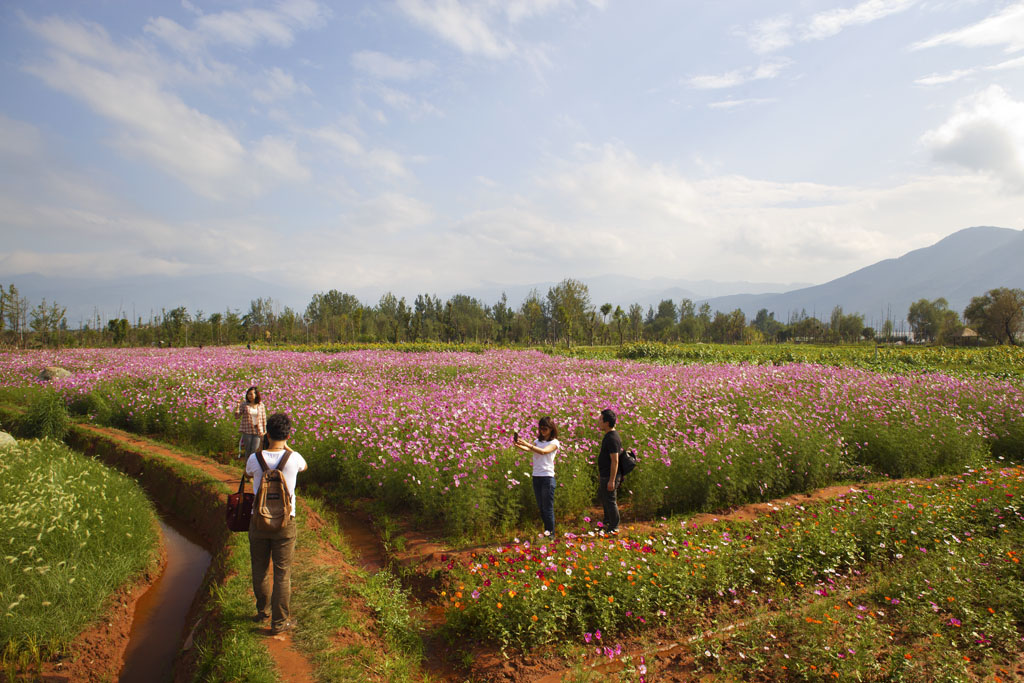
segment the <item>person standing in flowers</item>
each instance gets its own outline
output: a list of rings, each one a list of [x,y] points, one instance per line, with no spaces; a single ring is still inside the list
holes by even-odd
[[[235,412],[238,422],[238,426],[240,434],[238,458],[243,459],[254,453],[262,447],[263,438],[267,431],[267,416],[265,406],[262,402],[259,390],[256,386],[250,386],[246,392],[244,401],[240,402]]]
[[[516,435],[515,444],[517,448],[532,453],[533,467],[532,480],[535,496],[543,523],[546,535],[552,535],[554,531],[554,517],[555,473],[554,462],[561,445],[558,439],[557,427],[550,417],[545,416],[538,421],[538,438],[531,444]]]
[[[612,409],[603,409],[598,418],[598,428],[604,434],[597,462],[599,473],[598,499],[602,504],[604,516],[603,529],[604,533],[617,534],[620,518],[617,503],[617,492],[622,482],[623,478],[619,471],[619,454],[623,451],[621,438],[615,428],[617,417]]]

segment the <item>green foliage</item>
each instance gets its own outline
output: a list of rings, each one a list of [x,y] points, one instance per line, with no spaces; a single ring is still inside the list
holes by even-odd
[[[586,358],[619,358],[661,364],[728,364],[783,365],[793,363],[809,363],[905,374],[909,372],[939,372],[955,375],[986,375],[1001,378],[1024,379],[1024,347],[975,347],[963,348],[908,346],[875,346],[871,344],[844,346],[824,346],[801,344],[739,345],[669,344],[654,342],[636,342],[617,347],[577,347],[571,355]]]
[[[45,389],[34,396],[22,420],[21,430],[28,437],[49,438],[59,441],[65,437],[68,431],[70,423],[68,412],[63,396],[51,389]]]
[[[157,562],[159,539],[154,510],[136,483],[54,441],[23,442],[0,458],[0,519],[7,520],[0,550],[0,642],[3,661],[16,659],[27,650],[35,651],[41,659],[62,652],[80,631],[102,614],[110,595]]]
[[[410,596],[395,576],[385,569],[371,575],[358,590],[374,614],[386,640],[389,644],[408,654],[421,655],[423,644],[417,631],[416,624],[409,611]]]

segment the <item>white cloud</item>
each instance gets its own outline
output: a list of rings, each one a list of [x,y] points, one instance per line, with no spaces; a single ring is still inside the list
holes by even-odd
[[[926,133],[921,140],[931,152],[935,160],[990,174],[1004,182],[1010,190],[1024,193],[1024,102],[1013,100],[1003,88],[993,85],[984,90],[957,103],[954,113],[944,124]]]
[[[509,272],[502,262],[519,256],[530,257],[517,271],[520,282],[543,281],[553,271],[561,277],[620,272],[720,280],[742,272],[745,279],[769,281],[824,281],[929,243],[956,230],[974,224],[1014,225],[1021,220],[1019,200],[1001,191],[999,183],[975,174],[910,178],[881,187],[835,186],[805,182],[774,182],[729,174],[696,180],[667,165],[644,163],[620,144],[580,148],[576,158],[564,160],[534,179],[535,192],[511,198],[466,216],[458,222],[455,252],[449,257],[439,253],[436,259],[458,258],[465,277],[494,281],[496,272]]]
[[[755,53],[764,54],[779,50],[791,45],[793,41],[791,36],[792,20],[789,16],[782,16],[763,20],[755,24],[751,31],[747,36],[748,44]]]
[[[198,194],[219,199],[231,194],[253,195],[262,191],[267,172],[281,178],[279,163],[267,167],[262,163],[270,158],[263,150],[255,157],[226,125],[189,105],[168,89],[165,82],[171,70],[154,63],[150,55],[136,48],[124,49],[115,45],[103,29],[97,26],[51,18],[37,23],[28,21],[27,26],[51,47],[49,60],[28,65],[25,69],[53,88],[77,99],[117,126],[112,143],[127,155],[145,160],[178,179]],[[293,169],[284,177],[297,177]]]
[[[327,126],[309,132],[313,139],[323,142],[342,155],[346,162],[355,166],[372,170],[394,178],[407,178],[410,174],[406,167],[405,162],[401,155],[391,150],[380,148],[367,148],[353,135],[336,126]]]
[[[255,145],[252,155],[262,168],[287,181],[294,182],[302,182],[310,179],[311,173],[299,160],[294,141],[286,140],[270,136],[265,136]]]
[[[482,56],[494,59],[502,59],[512,56],[517,49],[510,39],[498,33],[490,24],[493,15],[485,5],[464,3],[459,0],[398,0],[398,6],[407,16],[422,27],[427,29],[468,55]]]
[[[824,11],[813,16],[803,28],[802,37],[806,40],[818,40],[834,36],[846,28],[852,26],[865,25],[890,15],[904,11],[919,3],[921,0],[865,0],[851,8],[842,8]]]
[[[964,69],[960,69],[944,74],[934,74],[915,80],[915,84],[927,86],[941,85],[957,81],[983,71],[1000,71],[1020,68],[1024,68],[1024,57],[1019,57],[991,65]]]
[[[1024,2],[1018,2],[1005,8],[1001,11],[971,26],[938,35],[927,40],[916,43],[911,48],[922,49],[944,45],[956,45],[967,47],[1005,46],[1006,52],[1015,52],[1024,49]]]
[[[573,0],[509,0],[505,2],[464,0],[397,0],[398,6],[404,15],[416,24],[429,31],[467,55],[502,60],[516,56],[524,58],[535,68],[543,66],[546,55],[542,47],[519,42],[513,38],[517,26],[527,20],[547,15],[563,8],[576,8],[582,4],[600,9],[604,8],[605,0],[590,0],[584,3]]]
[[[436,70],[436,66],[428,60],[422,60],[399,59],[383,53],[374,51],[360,51],[352,55],[351,61],[353,68],[377,79],[406,81],[418,79],[433,74]]]
[[[292,74],[286,72],[277,66],[265,72],[262,81],[253,92],[254,99],[266,104],[290,98],[297,94],[311,94],[310,87],[296,80]]]
[[[731,99],[709,103],[707,107],[715,109],[732,109],[755,105],[771,103],[777,101],[775,98],[749,98],[745,99]]]
[[[181,52],[191,54],[210,44],[225,44],[244,49],[251,49],[265,43],[285,47],[292,44],[298,31],[319,27],[325,22],[330,12],[326,7],[312,0],[279,0],[269,9],[252,8],[208,14],[199,13],[192,29],[188,29],[165,17],[152,18],[147,24],[144,30]]]
[[[380,84],[376,84],[369,89],[384,102],[393,108],[405,112],[413,118],[425,115],[441,115],[442,112],[429,102],[412,96],[407,93],[397,89]]]
[[[348,227],[375,239],[379,237],[381,232],[391,234],[412,230],[422,227],[434,219],[434,212],[430,206],[412,197],[396,193],[385,193],[379,196],[358,202],[344,217],[344,221]]]
[[[972,68],[968,69],[959,69],[943,74],[933,74],[914,80],[915,84],[927,86],[938,85],[954,82],[961,79],[976,73],[977,69]]]
[[[765,62],[755,67],[750,67],[715,75],[706,75],[691,77],[687,82],[692,88],[701,89],[723,89],[738,86],[752,81],[773,79],[778,77],[786,67],[791,64],[791,60],[785,59],[778,59]]]
[[[0,159],[13,156],[20,157],[27,157],[37,154],[41,146],[42,138],[40,132],[35,125],[9,118],[0,113]]]

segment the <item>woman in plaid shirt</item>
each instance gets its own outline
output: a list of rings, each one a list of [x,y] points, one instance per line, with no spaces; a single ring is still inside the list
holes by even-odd
[[[260,449],[263,436],[266,432],[267,414],[257,386],[252,386],[246,392],[244,401],[240,403],[235,413],[238,418],[240,437],[238,458],[243,459]]]

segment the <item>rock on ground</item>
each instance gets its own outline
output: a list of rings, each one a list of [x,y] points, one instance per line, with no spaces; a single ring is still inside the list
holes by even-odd
[[[71,372],[63,368],[55,366],[45,368],[38,376],[39,380],[48,381],[58,378],[63,378],[71,376]]]
[[[17,446],[17,441],[14,437],[9,434],[5,432],[0,431],[0,449],[4,449]]]

